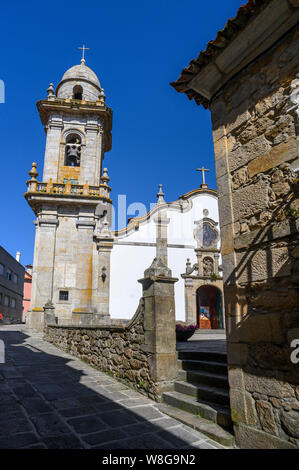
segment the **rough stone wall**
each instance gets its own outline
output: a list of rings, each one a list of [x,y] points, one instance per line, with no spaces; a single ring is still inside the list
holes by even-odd
[[[295,172],[298,167],[298,110],[291,96],[298,85],[298,55],[299,41],[298,32],[293,30],[268,51],[247,67],[225,86],[213,100],[211,105],[221,228],[228,344],[229,375],[232,416],[235,426],[237,444],[241,447],[279,448],[299,447],[299,367],[291,362],[291,340],[299,337],[299,309],[298,272],[299,268],[298,231],[298,182]]]
[[[50,325],[45,328],[45,339],[62,349],[87,362],[105,372],[126,383],[155,400],[159,400],[159,385],[152,379],[149,362],[151,358],[151,354],[145,351],[144,308],[144,302],[142,300],[136,313],[132,320],[128,326],[118,326],[110,325],[95,327],[64,326]]]

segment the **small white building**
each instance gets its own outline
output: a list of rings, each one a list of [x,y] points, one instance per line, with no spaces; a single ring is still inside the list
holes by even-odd
[[[110,295],[110,313],[112,318],[131,318],[136,311],[142,292],[141,284],[136,281],[143,277],[144,272],[151,264],[156,255],[156,239],[158,227],[157,220],[159,214],[163,212],[167,219],[167,258],[168,266],[172,271],[172,276],[179,279],[175,286],[175,294],[176,316],[177,320],[200,323],[199,313],[198,290],[201,285],[211,285],[213,289],[220,290],[222,300],[222,281],[219,275],[219,258],[220,242],[218,226],[219,218],[217,193],[203,184],[201,188],[180,196],[178,200],[170,203],[165,203],[161,189],[158,198],[158,204],[144,216],[131,219],[126,228],[112,233],[114,237],[114,244],[111,252]],[[208,328],[223,328],[222,304],[218,316],[222,317],[216,326],[207,325]]]

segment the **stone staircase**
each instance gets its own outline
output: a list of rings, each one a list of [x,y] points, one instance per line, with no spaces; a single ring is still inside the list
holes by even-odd
[[[208,436],[221,444],[229,447],[233,445],[234,438],[231,433],[232,427],[229,402],[229,390],[227,369],[226,354],[218,352],[214,352],[185,350],[180,350],[178,353],[179,374],[177,379],[174,383],[174,390],[163,393],[163,401],[161,408],[165,413],[181,421]]]
[[[200,329],[200,328],[196,330],[193,336],[193,339],[200,336],[205,335],[213,336],[213,335],[217,336],[220,334],[226,335],[225,334],[225,329]]]

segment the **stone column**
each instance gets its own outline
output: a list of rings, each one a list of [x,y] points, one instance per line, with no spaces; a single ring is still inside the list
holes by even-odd
[[[95,222],[91,217],[87,218],[80,217],[76,224],[78,232],[77,245],[77,256],[76,263],[77,261],[76,278],[76,288],[74,294],[73,313],[93,313],[92,304],[92,299],[93,251],[93,237]]]
[[[110,263],[111,251],[113,247],[113,237],[109,234],[105,236],[98,235],[96,239],[97,240],[98,260],[98,278],[97,301],[97,313],[105,316],[109,315],[109,305],[110,283]]]
[[[203,265],[202,261],[203,257],[203,253],[201,249],[195,249],[196,254],[197,258],[198,270],[198,276],[202,277],[203,275]]]
[[[48,324],[52,324],[56,323],[55,312],[55,308],[51,300],[49,300],[44,306],[43,308],[44,312],[44,324],[45,326]]]
[[[54,182],[57,181],[57,176],[59,164],[58,165],[59,159],[60,149],[61,133],[63,128],[63,124],[61,116],[52,116],[49,122],[47,130],[47,137],[44,162],[43,181],[48,182],[51,178]]]
[[[172,277],[171,270],[165,265],[161,259],[155,258],[151,266],[144,273],[144,278],[138,281],[143,285],[143,294],[145,305],[144,321],[145,337],[145,352],[152,354],[149,361],[151,377],[157,383],[160,395],[166,390],[170,389],[177,374],[176,339],[175,328],[175,311],[174,284],[178,279]]]
[[[52,299],[53,293],[53,277],[56,235],[56,231],[58,223],[57,217],[47,218],[45,216],[39,215],[35,223],[36,227],[36,231],[34,255],[34,260],[32,282],[31,307],[26,316],[26,325],[27,327],[36,331],[42,331],[44,326],[44,311],[43,306],[48,299]]]
[[[161,211],[155,219],[154,218],[156,225],[156,254],[157,258],[160,258],[167,267],[168,262],[167,249],[167,228],[170,220],[167,216],[167,211]]]
[[[48,300],[52,299],[53,291],[53,274],[56,237],[56,232],[58,221],[57,217],[49,218],[40,216],[37,221],[36,239],[35,248],[32,286],[32,313],[37,309],[43,312],[43,307]]]
[[[90,186],[99,185],[100,176],[99,171],[100,171],[99,158],[98,152],[100,144],[99,137],[99,126],[96,120],[89,120],[85,127],[86,135],[86,145],[82,156],[81,169],[81,184],[85,184],[86,180]]]
[[[185,306],[186,316],[185,321],[189,324],[194,324],[197,322],[196,317],[196,303],[194,297],[194,290],[193,279],[191,279],[185,278]]]
[[[217,276],[219,275],[219,259],[220,255],[218,254],[214,254],[215,264],[215,271],[214,271]]]
[[[159,193],[157,194],[158,200],[157,206],[162,206],[158,213],[158,214],[154,220],[156,224],[156,257],[162,260],[166,267],[168,265],[167,248],[167,228],[170,220],[167,216],[167,205],[164,200],[164,194],[162,190],[162,186],[160,183],[159,188]]]

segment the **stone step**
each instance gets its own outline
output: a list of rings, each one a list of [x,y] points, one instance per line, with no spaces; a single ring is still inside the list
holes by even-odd
[[[196,384],[190,383],[183,381],[174,381],[174,390],[183,394],[188,395],[197,399],[207,401],[211,403],[215,403],[229,406],[229,391],[225,389],[221,389],[216,387],[213,387],[202,384]]]
[[[178,365],[179,369],[186,370],[193,370],[208,371],[225,375],[227,375],[227,364],[224,362],[207,361],[199,360],[184,360],[178,359]]]
[[[180,409],[175,408],[169,405],[163,403],[158,405],[160,410],[160,411],[177,420],[190,427],[198,431],[222,445],[228,447],[233,447],[234,441],[234,436],[229,432],[217,424],[203,418],[199,418],[196,416],[184,411]]]
[[[180,381],[185,381],[191,383],[199,383],[221,388],[228,389],[229,385],[228,380],[228,376],[225,374],[217,374],[213,372],[202,371],[192,370],[179,370],[178,379]]]
[[[205,335],[203,334],[214,335],[225,334],[225,329],[200,329],[200,328],[196,330],[193,337],[196,335]]]
[[[201,400],[201,402],[193,397],[181,393],[176,391],[163,392],[163,402],[169,405],[190,413],[204,419],[209,420],[217,424],[226,428],[230,428],[232,423],[231,424],[230,408],[217,404]]]
[[[182,350],[178,350],[178,359],[185,360],[197,360],[210,361],[223,363],[227,363],[227,354],[218,352],[202,351]]]

